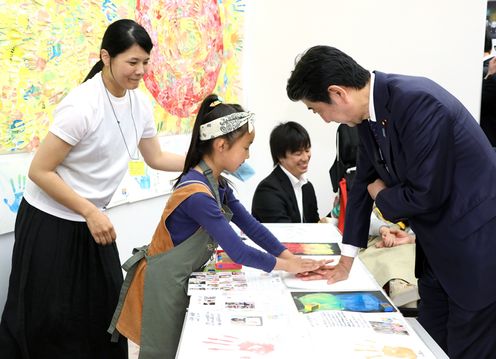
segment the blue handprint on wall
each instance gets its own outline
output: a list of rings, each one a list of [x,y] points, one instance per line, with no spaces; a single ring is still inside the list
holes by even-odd
[[[3,201],[7,206],[12,213],[17,213],[22,199],[26,184],[26,176],[19,174],[17,177],[17,187],[13,178],[9,180],[14,197],[13,201],[10,204],[8,198],[3,198]]]
[[[150,184],[151,186],[150,180],[150,176],[148,175],[144,175],[146,176],[138,176],[134,177],[141,189],[150,189]]]

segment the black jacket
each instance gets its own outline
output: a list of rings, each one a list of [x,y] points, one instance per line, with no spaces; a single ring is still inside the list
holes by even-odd
[[[253,197],[252,206],[252,215],[261,222],[270,223],[301,223],[301,219],[294,190],[290,180],[280,166],[276,166],[272,173],[259,183]],[[319,217],[315,192],[312,184],[308,181],[302,188],[304,223],[318,223]]]
[[[491,143],[493,147],[496,147],[496,73],[483,80],[482,88],[481,105],[480,120],[480,124],[483,130]]]

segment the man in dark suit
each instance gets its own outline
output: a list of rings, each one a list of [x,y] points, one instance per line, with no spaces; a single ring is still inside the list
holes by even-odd
[[[317,46],[308,50],[298,61],[287,85],[288,97],[294,101],[301,100],[309,109],[318,114],[327,122],[336,122],[358,127],[360,142],[356,175],[349,195],[344,230],[342,256],[337,265],[331,268],[323,268],[311,274],[307,279],[326,278],[332,283],[347,278],[358,247],[366,247],[370,214],[374,200],[385,218],[395,222],[407,217],[417,237],[416,273],[419,278],[419,290],[421,298],[419,321],[451,358],[490,358],[496,353],[496,232],[496,156],[489,142],[473,117],[457,99],[433,81],[423,78],[367,71],[340,50],[326,46]]]
[[[252,215],[261,222],[270,223],[315,223],[319,221],[316,197],[313,186],[305,177],[311,155],[311,142],[308,133],[300,124],[293,122],[286,122],[275,127],[270,136],[270,149],[275,168],[270,175],[260,182],[254,194],[252,205]]]

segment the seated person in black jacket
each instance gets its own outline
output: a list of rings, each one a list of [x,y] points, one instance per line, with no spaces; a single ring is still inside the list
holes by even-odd
[[[480,125],[494,148],[496,148],[496,56],[488,60],[488,68],[482,83],[481,107],[480,116]]]
[[[252,203],[252,215],[261,222],[270,223],[319,223],[319,217],[315,192],[311,183],[307,181],[304,175],[307,171],[311,153],[311,142],[308,134],[304,127],[294,122],[286,122],[275,127],[272,131],[270,137],[270,146],[274,169],[270,175],[260,182],[255,191]]]

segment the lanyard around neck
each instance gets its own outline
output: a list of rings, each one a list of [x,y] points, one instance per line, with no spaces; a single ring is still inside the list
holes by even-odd
[[[133,157],[130,151],[126,140],[121,127],[120,121],[118,118],[110,97],[109,92],[105,85],[103,81],[103,73],[102,75],[102,81],[105,91],[108,100],[112,110],[115,119],[117,123],[123,140],[128,154],[130,159],[135,161],[139,160],[139,155]],[[133,114],[132,102],[131,97],[128,90],[127,92],[129,99],[131,116],[134,128],[135,134],[136,145],[138,145],[138,141],[137,130],[134,117]]]

